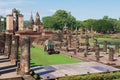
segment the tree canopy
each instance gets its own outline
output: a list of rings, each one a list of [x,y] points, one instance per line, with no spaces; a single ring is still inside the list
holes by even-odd
[[[56,13],[51,16],[43,17],[42,20],[45,27],[46,28],[60,29],[62,29],[65,24],[67,24],[67,25],[70,29],[71,27],[74,28],[76,23],[76,18],[75,20],[74,16],[71,15],[71,13],[64,10],[59,10],[55,12]]]
[[[42,18],[43,23],[46,29],[47,28],[58,29],[62,29],[64,27],[65,23],[68,27],[69,28],[75,29],[76,27],[78,28],[82,28],[80,27],[85,28],[87,28],[85,29],[91,30],[91,28],[98,32],[103,33],[111,33],[116,31],[120,31],[120,18],[119,20],[112,18],[107,17],[109,16],[103,16],[103,18],[101,19],[89,19],[82,21],[75,20],[77,19],[75,17],[71,15],[71,13],[64,10],[58,10],[51,16],[47,16]]]

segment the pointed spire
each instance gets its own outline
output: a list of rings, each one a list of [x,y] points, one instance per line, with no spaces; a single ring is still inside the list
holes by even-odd
[[[35,25],[40,25],[41,24],[40,19],[39,13],[37,12],[36,14]]]
[[[30,23],[29,21],[30,25],[34,25],[34,21],[33,16],[31,11]]]

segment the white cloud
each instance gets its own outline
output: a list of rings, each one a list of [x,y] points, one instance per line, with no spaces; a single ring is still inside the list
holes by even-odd
[[[10,9],[0,9],[0,15],[5,16],[12,13],[12,10]]]
[[[5,6],[15,4],[19,4],[23,2],[23,0],[12,0],[8,1],[0,1],[0,6]]]
[[[54,13],[58,10],[50,9],[49,12]]]

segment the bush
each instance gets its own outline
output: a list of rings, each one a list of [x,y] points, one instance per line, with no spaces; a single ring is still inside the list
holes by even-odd
[[[61,78],[58,79],[61,80],[116,80],[114,79],[119,80],[120,78],[120,72],[116,72],[112,73],[103,73],[99,74],[101,73],[96,74],[92,74],[80,76],[69,76]]]

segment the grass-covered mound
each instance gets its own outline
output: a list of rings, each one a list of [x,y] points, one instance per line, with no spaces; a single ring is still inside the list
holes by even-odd
[[[30,54],[31,58],[31,64],[30,65],[32,66],[36,66],[40,65],[44,66],[49,65],[61,64],[65,64],[74,63],[81,62],[79,60],[71,58],[62,54],[57,54],[49,55],[46,51],[45,53],[43,47],[36,45],[34,45],[34,48],[31,48],[31,56]]]

